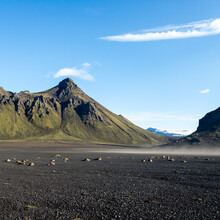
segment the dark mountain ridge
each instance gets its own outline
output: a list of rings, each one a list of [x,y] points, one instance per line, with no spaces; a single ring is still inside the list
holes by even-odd
[[[180,144],[200,145],[211,145],[215,146],[216,145],[220,145],[220,107],[217,109],[206,114],[203,118],[199,120],[199,124],[197,130],[192,134],[184,138],[177,141],[179,145]],[[176,143],[175,140],[174,143]]]

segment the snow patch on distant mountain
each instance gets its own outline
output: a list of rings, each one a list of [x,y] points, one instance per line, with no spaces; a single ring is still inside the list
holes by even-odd
[[[193,134],[193,131],[187,130],[167,130],[152,128],[151,127],[147,129],[147,130],[157,134],[168,136],[173,137],[184,137],[190,135],[192,132]]]

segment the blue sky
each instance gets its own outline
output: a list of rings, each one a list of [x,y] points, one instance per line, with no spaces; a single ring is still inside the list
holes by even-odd
[[[218,22],[220,17],[220,0],[193,0],[189,1],[175,0],[154,0],[150,1],[142,0],[95,0],[35,1],[27,0],[8,1],[0,0],[0,84],[4,89],[16,92],[27,89],[31,92],[42,91],[54,86],[69,74],[74,81],[82,90],[115,113],[124,115],[134,123],[144,128],[153,127],[164,129],[180,129],[195,130],[198,124],[198,120],[206,113],[219,107],[220,82],[220,38]]]

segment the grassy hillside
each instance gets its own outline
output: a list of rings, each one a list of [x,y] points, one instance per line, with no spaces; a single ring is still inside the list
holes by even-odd
[[[0,88],[0,140],[23,140],[46,141],[65,141],[80,142],[103,143],[130,144],[138,144],[155,145],[167,143],[170,139],[167,137],[158,135],[140,128],[131,123],[131,122],[122,116],[118,116],[102,106],[82,91],[71,79],[67,78],[61,82],[55,87],[46,91],[32,94],[27,91],[24,91],[17,94],[5,91],[3,88]]]

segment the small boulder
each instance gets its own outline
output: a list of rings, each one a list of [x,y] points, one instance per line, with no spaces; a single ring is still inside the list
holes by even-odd
[[[28,165],[30,166],[34,166],[36,165],[32,162]]]
[[[6,162],[11,162],[11,160],[9,159],[7,159]]]
[[[153,162],[153,160],[151,158],[147,161],[149,162]]]
[[[92,160],[88,158],[85,158],[84,161],[89,162]]]
[[[103,158],[99,157],[94,160],[96,160],[101,161],[102,159]]]
[[[147,161],[144,159],[141,161],[144,163]]]
[[[65,162],[69,161],[69,158],[65,158],[63,159],[64,161]]]
[[[19,161],[16,161],[18,165],[25,165],[25,162],[23,161],[17,160]]]
[[[25,210],[35,209],[39,209],[37,208],[39,207],[31,205],[27,205],[26,207],[25,205]]]
[[[48,166],[53,165],[51,166],[55,166],[55,162],[53,162],[51,161],[48,165]]]

